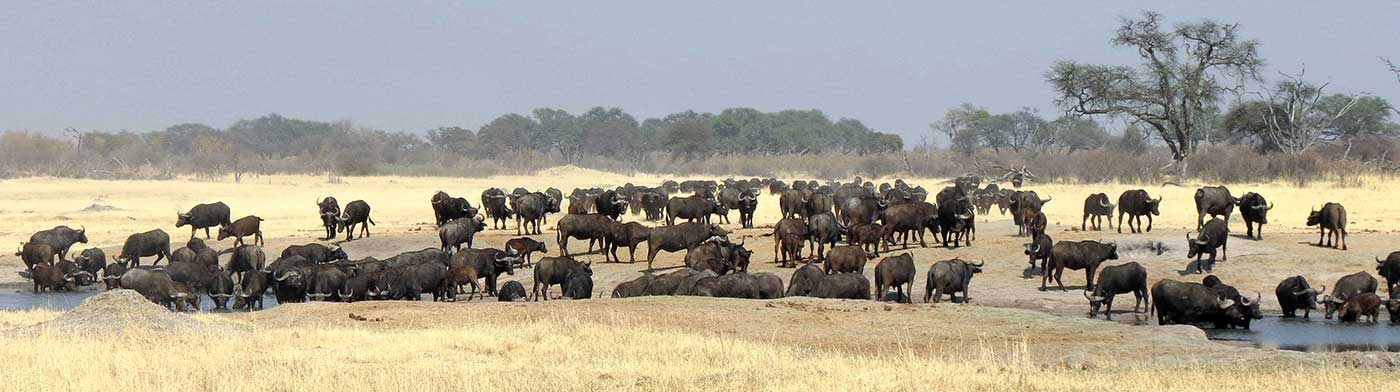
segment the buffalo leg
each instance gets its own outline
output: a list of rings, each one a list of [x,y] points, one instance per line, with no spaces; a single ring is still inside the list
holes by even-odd
[[[1121,211],[1118,215],[1118,233],[1122,234],[1123,220],[1123,215],[1124,215]],[[1112,223],[1110,219],[1110,227]],[[1131,220],[1129,222],[1131,225]]]

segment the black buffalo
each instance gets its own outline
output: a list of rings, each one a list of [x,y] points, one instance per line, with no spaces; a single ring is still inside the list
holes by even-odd
[[[846,233],[846,227],[841,225],[839,221],[830,213],[820,213],[809,217],[807,223],[808,238],[811,255],[818,260],[825,260],[826,256],[825,251],[828,244],[834,247],[838,244]]]
[[[440,226],[452,220],[475,216],[478,214],[478,210],[470,205],[470,204],[465,198],[453,197],[445,192],[437,191],[430,200],[434,213],[436,225]]]
[[[1101,225],[1103,221],[1107,221],[1110,229],[1113,229],[1112,217],[1115,205],[1109,201],[1108,195],[1101,193],[1096,193],[1088,196],[1084,202],[1083,215],[1081,222],[1081,231],[1086,231],[1090,226],[1096,231],[1102,230]]]
[[[781,219],[775,226],[772,235],[774,239],[774,261],[785,267],[794,266],[796,261],[802,259],[801,250],[808,238],[808,228],[804,222],[796,218],[789,217]]]
[[[545,257],[535,266],[534,283],[532,293],[533,300],[539,301],[542,295],[545,301],[549,300],[549,287],[553,285],[564,285],[575,272],[584,271],[591,275],[591,263],[581,262],[567,256],[565,257]]]
[[[540,225],[548,214],[559,212],[559,200],[544,193],[535,192],[519,196],[513,200],[517,225],[517,235],[522,235],[522,231],[531,234],[541,234]]]
[[[898,302],[912,302],[913,284],[916,271],[912,255],[907,252],[900,255],[882,259],[877,265],[874,272],[876,289],[875,298],[878,301],[883,299],[890,288],[894,288],[898,294]]]
[[[1326,285],[1319,289],[1312,288],[1303,276],[1294,276],[1281,281],[1276,288],[1275,293],[1282,311],[1282,318],[1296,318],[1296,311],[1300,309],[1304,311],[1304,318],[1309,318],[1311,310],[1316,310],[1318,299],[1326,290]]]
[[[1318,246],[1329,246],[1335,248],[1339,247],[1343,250],[1347,250],[1346,237],[1347,211],[1341,204],[1328,202],[1319,210],[1312,210],[1307,220],[1307,227],[1319,226],[1319,239]],[[1326,236],[1326,245],[1322,242]]]
[[[666,221],[668,226],[674,225],[677,218],[685,219],[690,222],[694,222],[698,221],[706,224],[710,223],[710,216],[716,213],[723,205],[718,203],[716,200],[704,197],[700,195],[693,195],[688,197],[673,197],[667,202],[666,211]]]
[[[1273,204],[1268,202],[1262,195],[1252,192],[1247,193],[1238,200],[1238,206],[1240,210],[1240,214],[1245,222],[1247,231],[1247,237],[1262,240],[1262,226],[1268,223],[1267,212],[1273,208]],[[1258,237],[1255,236],[1255,226],[1258,225]]]
[[[256,216],[247,216],[237,220],[230,224],[220,228],[217,239],[221,241],[229,237],[235,237],[234,246],[243,245],[243,237],[250,236],[255,236],[255,244],[260,245],[264,244],[262,233],[260,229],[260,223],[264,220]]]
[[[1185,282],[1163,279],[1152,286],[1150,293],[1153,309],[1157,315],[1159,325],[1182,324],[1192,324],[1200,322],[1216,322],[1244,323],[1248,318],[1234,299],[1221,299],[1216,291],[1200,283]]]
[[[866,300],[871,299],[871,283],[864,275],[851,273],[823,275],[808,295],[816,298],[841,299]]]
[[[527,293],[521,283],[515,280],[511,280],[502,285],[498,292],[498,301],[507,302],[522,301],[527,298]]]
[[[311,244],[287,246],[279,256],[284,258],[294,255],[301,256],[315,264],[329,263],[339,260],[346,260],[350,257],[340,246],[327,246],[317,243],[309,243]]]
[[[1387,259],[1383,260],[1376,258],[1376,269],[1379,275],[1386,279],[1387,292],[1393,292],[1396,285],[1400,283],[1400,252],[1393,252],[1388,255]]]
[[[1378,287],[1378,281],[1364,270],[1341,278],[1336,282],[1331,293],[1323,298],[1325,314],[1325,318],[1330,320],[1335,312],[1341,308],[1350,299],[1358,295],[1365,293],[1375,293]]]
[[[472,247],[475,234],[484,230],[485,228],[484,218],[477,216],[475,217],[455,219],[446,223],[439,227],[440,249],[444,252],[448,252],[459,250],[462,244],[466,244],[468,248]]]
[[[952,259],[937,262],[931,266],[927,275],[925,302],[937,303],[943,295],[949,295],[950,301],[957,302],[957,292],[963,292],[962,302],[967,303],[969,299],[970,282],[974,275],[981,272],[985,262],[975,264],[959,259]]]
[[[592,252],[596,242],[600,249],[606,250],[606,241],[612,226],[616,221],[604,215],[596,214],[569,214],[558,220],[556,236],[557,244],[563,256],[569,256],[570,252],[567,246],[570,239],[588,240],[589,245],[588,252]]]
[[[1154,216],[1160,215],[1160,206],[1163,198],[1151,199],[1145,190],[1139,189],[1126,191],[1121,195],[1118,201],[1118,232],[1122,233],[1124,215],[1128,216],[1128,224],[1132,233],[1147,232],[1151,231]],[[1140,222],[1142,216],[1147,216],[1148,223],[1144,231]]]
[[[1196,258],[1196,272],[1199,273],[1211,271],[1216,260],[1216,248],[1221,248],[1221,261],[1228,261],[1228,245],[1229,229],[1225,221],[1217,218],[1213,218],[1202,227],[1196,239],[1187,235],[1188,247],[1188,253],[1187,258]],[[1204,264],[1201,260],[1202,256],[1209,254],[1209,259]]]
[[[120,277],[120,287],[133,290],[155,303],[168,307],[173,307],[179,311],[184,311],[186,299],[191,295],[177,291],[175,283],[165,271],[161,270],[131,269]]]
[[[155,256],[158,258],[151,264],[156,265],[162,260],[170,257],[170,242],[168,234],[162,230],[158,229],[130,235],[126,240],[120,253],[115,260],[134,266],[140,265],[139,257]]]
[[[621,196],[614,190],[607,190],[594,199],[594,211],[598,214],[606,216],[616,221],[620,216],[626,212],[629,201]]]
[[[652,228],[648,237],[648,270],[651,270],[657,254],[662,251],[673,252],[684,250],[690,250],[713,237],[727,238],[728,232],[716,225],[693,222],[689,222],[671,226]]]
[[[1228,188],[1221,186],[1199,188],[1194,195],[1194,199],[1198,215],[1198,229],[1204,225],[1204,218],[1207,214],[1213,217],[1219,216],[1223,216],[1224,221],[1228,222],[1230,216],[1239,200],[1232,195]]]
[[[326,231],[326,235],[324,239],[329,240],[336,237],[337,217],[341,216],[341,208],[336,198],[328,196],[316,203],[318,210],[318,214]]]
[[[1046,289],[1047,282],[1053,278],[1061,290],[1065,290],[1062,280],[1062,275],[1065,269],[1076,270],[1085,270],[1086,276],[1086,289],[1093,289],[1095,271],[1103,261],[1118,259],[1117,244],[1106,244],[1088,240],[1084,241],[1060,241],[1051,248],[1050,264],[1042,275],[1042,291]],[[1050,268],[1054,270],[1053,276],[1050,272]]]
[[[71,247],[75,243],[87,243],[88,239],[85,233],[85,228],[76,229],[72,229],[66,226],[58,226],[48,230],[38,231],[30,236],[29,243],[40,243],[49,245],[54,253],[58,255],[60,259],[67,259],[67,255]]]
[[[225,226],[230,224],[230,209],[224,202],[215,202],[206,204],[198,204],[190,208],[189,212],[177,213],[177,228],[187,225],[191,225],[191,238],[194,238],[198,229],[204,229],[206,235],[206,239],[210,238],[209,228],[219,226]]]
[[[507,196],[504,191],[498,188],[491,188],[484,191],[481,196],[482,207],[485,211],[486,216],[492,220],[492,229],[505,229],[508,221],[512,214],[511,210],[507,204]]]
[[[362,200],[356,200],[351,202],[346,205],[343,216],[339,217],[337,221],[338,225],[337,231],[344,231],[347,235],[346,241],[353,240],[354,230],[356,225],[360,225],[362,237],[369,237],[369,225],[376,224],[370,216],[371,209],[369,205]]]
[[[1104,267],[1099,276],[1098,283],[1092,291],[1086,290],[1083,294],[1090,303],[1090,317],[1096,317],[1100,307],[1104,307],[1105,318],[1111,321],[1112,304],[1114,297],[1118,294],[1134,293],[1136,300],[1133,311],[1137,312],[1141,305],[1143,310],[1148,310],[1150,306],[1147,283],[1147,270],[1136,262],[1130,262],[1123,264]]]

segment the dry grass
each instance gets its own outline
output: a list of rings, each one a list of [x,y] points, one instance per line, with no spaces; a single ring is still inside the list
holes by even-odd
[[[655,328],[627,323],[623,315],[609,322],[557,314],[548,316],[457,325],[410,328],[309,320],[298,326],[275,326],[217,334],[167,335],[138,331],[114,338],[55,332],[33,337],[0,340],[0,355],[11,362],[0,373],[12,390],[182,390],[245,391],[290,390],[307,391],[404,390],[427,391],[494,390],[823,390],[860,388],[866,390],[1334,390],[1363,379],[1371,389],[1385,390],[1400,386],[1387,372],[1346,368],[1242,365],[1127,366],[1084,370],[1038,365],[1025,359],[1023,344],[1003,347],[975,343],[978,354],[959,356],[895,347],[864,354],[816,348],[805,348],[702,332]],[[0,312],[0,323],[11,325],[32,321],[45,313]],[[258,323],[224,316],[198,315],[205,323]]]

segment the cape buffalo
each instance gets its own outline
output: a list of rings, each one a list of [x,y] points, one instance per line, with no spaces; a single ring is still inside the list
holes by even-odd
[[[539,301],[542,295],[545,301],[549,301],[549,287],[556,284],[564,285],[576,271],[583,271],[591,275],[591,262],[580,262],[572,258],[565,256],[563,257],[545,257],[535,266],[534,283],[532,294],[534,301]]]
[[[72,229],[66,226],[58,226],[51,229],[36,232],[29,238],[29,243],[35,243],[46,244],[51,247],[51,251],[58,255],[60,260],[66,260],[68,252],[74,243],[87,243],[88,239],[85,233],[85,228],[76,229]]]
[[[985,264],[984,262],[973,264],[960,259],[952,259],[937,262],[931,266],[927,275],[925,302],[937,303],[943,295],[949,295],[950,301],[957,302],[956,292],[963,292],[962,302],[966,304],[970,299],[969,292],[970,282],[974,274],[982,272],[982,268]]]
[[[1220,299],[1216,291],[1202,284],[1163,279],[1152,286],[1150,293],[1153,309],[1157,314],[1159,325],[1182,324],[1190,324],[1209,321],[1218,322],[1222,320],[1242,322],[1247,319],[1233,299]]]
[[[107,259],[104,252],[98,248],[90,248],[82,251],[74,260],[82,270],[87,272],[96,278],[101,270],[107,265]]]
[[[484,191],[481,196],[482,207],[485,211],[487,217],[491,219],[493,229],[505,229],[512,212],[507,205],[507,196],[504,191],[498,188],[491,188]]]
[[[510,255],[506,252],[496,249],[465,249],[454,254],[448,263],[447,278],[451,285],[455,286],[455,291],[448,297],[455,298],[455,293],[460,292],[463,285],[471,285],[471,291],[467,293],[467,300],[471,301],[473,296],[480,292],[483,299],[488,295],[497,295],[497,283],[500,273],[514,275],[513,265],[519,257]],[[484,291],[477,282],[484,278]]]
[[[818,282],[826,275],[822,268],[814,264],[809,262],[798,268],[794,272],[790,280],[785,296],[789,297],[798,296],[808,296],[815,288]]]
[[[767,272],[761,272],[752,274],[757,281],[756,286],[758,291],[759,299],[771,299],[782,298],[784,293],[783,284],[782,279],[775,274]]]
[[[104,267],[102,278],[106,287],[106,290],[113,290],[121,288],[120,285],[120,278],[127,270],[124,264],[118,263],[112,263]]]
[[[311,243],[303,245],[293,245],[289,246],[283,250],[280,256],[284,258],[294,255],[301,256],[315,264],[320,264],[349,259],[348,255],[340,246],[327,246],[317,243]],[[243,250],[243,247],[238,248]]]
[[[498,301],[505,302],[523,301],[528,297],[524,287],[519,281],[511,280],[502,285],[498,293]]]
[[[1229,189],[1223,186],[1201,187],[1195,192],[1194,199],[1198,216],[1198,229],[1204,225],[1204,218],[1207,214],[1213,217],[1222,216],[1224,221],[1228,222],[1230,216],[1239,200],[1233,197]]]
[[[935,240],[937,240],[938,209],[935,205],[925,202],[915,202],[890,206],[884,212],[882,226],[885,231],[882,235],[892,242],[896,239],[892,236],[896,233],[901,234],[903,248],[908,248],[910,231],[917,234],[920,247],[927,247],[924,236],[924,229],[934,226]]]
[[[243,274],[250,271],[261,271],[265,266],[266,260],[266,256],[262,249],[255,245],[242,245],[233,250],[230,261],[228,264],[228,271],[239,276],[240,282],[243,278]]]
[[[1312,210],[1307,220],[1307,227],[1319,226],[1319,241],[1317,246],[1322,247],[1324,237],[1326,237],[1326,245],[1335,248],[1339,246],[1341,250],[1347,250],[1346,237],[1347,212],[1341,204],[1328,202],[1319,210]]]
[[[657,278],[653,275],[645,272],[643,275],[633,280],[620,283],[617,285],[611,295],[611,298],[627,298],[643,296],[647,295],[647,287]]]
[[[260,223],[263,219],[256,216],[248,216],[239,219],[230,224],[220,228],[217,240],[221,241],[229,237],[235,237],[234,246],[243,245],[243,237],[251,235],[255,237],[255,244],[260,245],[264,245],[263,236],[260,227]]]
[[[1147,284],[1147,270],[1136,262],[1129,262],[1124,264],[1104,267],[1099,276],[1098,283],[1093,291],[1085,290],[1084,295],[1090,303],[1090,317],[1096,317],[1101,304],[1104,308],[1105,319],[1111,320],[1112,304],[1114,297],[1118,294],[1134,293],[1136,300],[1133,311],[1136,313],[1141,305],[1143,310],[1148,310],[1150,306]]]
[[[684,265],[688,268],[700,271],[710,270],[719,275],[723,275],[731,271],[741,271],[739,264],[741,257],[746,263],[749,252],[740,245],[735,245],[719,237],[712,237],[703,243],[689,250],[684,259]]]
[[[690,250],[712,237],[727,238],[728,232],[716,225],[693,222],[689,222],[671,226],[652,228],[648,237],[648,272],[652,269],[657,254],[662,251],[675,252],[682,250]]]
[[[521,259],[526,266],[532,265],[531,260],[531,255],[537,251],[543,254],[548,252],[547,247],[545,243],[528,237],[520,237],[509,240],[505,243],[506,248],[513,250],[515,254],[521,257]]]
[[[1272,203],[1267,202],[1265,198],[1261,195],[1250,191],[1238,200],[1238,206],[1240,210],[1240,214],[1245,222],[1247,231],[1247,237],[1262,240],[1262,226],[1268,223],[1267,214],[1273,207]],[[1258,225],[1258,237],[1255,236],[1255,226]]]
[[[32,241],[21,245],[21,246],[15,255],[20,257],[25,265],[27,270],[31,270],[38,265],[54,265],[57,253],[51,245],[44,243]]]
[[[867,300],[871,299],[871,287],[870,282],[864,275],[851,273],[823,275],[808,295],[818,298],[839,299]]]
[[[1040,261],[1040,271],[1043,276],[1048,273],[1049,261],[1052,254],[1053,244],[1053,240],[1050,236],[1043,234],[1039,234],[1029,243],[1025,244],[1026,250],[1023,252],[1028,256],[1029,267],[1033,270],[1037,267],[1035,262]]]
[[[140,265],[139,257],[158,256],[153,265],[157,265],[163,259],[170,258],[169,236],[162,230],[157,229],[146,232],[130,235],[126,240],[119,255],[114,259],[134,266]]]
[[[657,275],[646,288],[644,295],[652,296],[665,295],[673,295],[683,280],[699,272],[688,268],[683,268],[666,274]]]
[[[250,311],[255,307],[260,310],[263,309],[263,298],[269,286],[269,279],[267,273],[259,270],[253,270],[242,275],[236,293],[237,297],[234,308],[247,307]]]
[[[808,201],[806,193],[798,189],[790,189],[782,193],[779,200],[780,208],[783,218],[801,218],[804,212]],[[798,183],[794,183],[795,188]]]
[[[647,240],[652,229],[636,222],[623,223],[619,222],[613,222],[608,229],[606,237],[605,260],[610,256],[612,261],[620,262],[617,252],[619,247],[627,247],[629,254],[629,263],[635,262],[635,252],[638,245]]]
[[[336,237],[337,217],[341,216],[341,208],[336,198],[327,196],[317,203],[318,213],[327,234],[324,239],[329,240]]]
[[[189,212],[177,213],[177,217],[176,228],[191,225],[191,238],[195,237],[197,230],[204,229],[206,235],[206,239],[210,238],[209,228],[219,226],[226,226],[230,224],[230,209],[224,202],[216,202],[205,204],[198,204],[190,208]]]
[[[52,292],[65,291],[72,291],[77,289],[76,278],[73,274],[65,274],[61,266],[52,264],[39,264],[26,271],[19,271],[18,274],[24,278],[31,279],[33,284],[33,292],[39,293],[46,289]]]
[[[1375,293],[1378,287],[1378,281],[1364,270],[1341,278],[1335,283],[1332,293],[1323,297],[1325,315],[1325,319],[1330,320],[1335,312],[1341,308],[1347,301],[1356,296],[1365,293]]]
[[[1196,258],[1196,273],[1208,272],[1212,270],[1215,263],[1216,248],[1221,248],[1221,261],[1228,260],[1228,243],[1229,231],[1226,222],[1217,218],[1213,218],[1200,228],[1200,232],[1197,238],[1187,236],[1188,248],[1187,258]],[[1201,257],[1206,254],[1210,255],[1208,262],[1202,264]]]
[[[1338,317],[1341,322],[1356,322],[1362,317],[1367,318],[1369,322],[1376,323],[1378,316],[1378,310],[1380,306],[1384,301],[1375,293],[1362,293],[1349,299],[1341,307],[1338,312]]]
[[[588,240],[588,251],[592,253],[595,243],[606,252],[606,243],[608,234],[615,221],[607,216],[598,214],[569,214],[558,220],[556,236],[557,244],[562,255],[569,256],[568,243],[569,239]]]
[[[699,195],[694,195],[687,197],[674,197],[669,200],[666,207],[666,221],[668,226],[675,224],[676,218],[686,219],[690,222],[694,222],[698,221],[706,224],[710,223],[710,216],[714,214],[721,205],[717,201],[703,197]]]
[[[882,301],[890,288],[894,288],[898,294],[899,302],[912,303],[912,290],[916,270],[912,255],[906,252],[900,255],[882,259],[877,265],[874,272],[876,289],[875,300]]]
[[[595,206],[594,211],[599,214],[606,216],[614,220],[618,220],[621,215],[626,211],[628,204],[628,200],[618,195],[617,191],[611,190],[606,190],[593,201]]]
[[[1276,288],[1275,292],[1282,311],[1282,318],[1296,318],[1296,311],[1300,309],[1304,311],[1304,318],[1309,318],[1311,310],[1317,309],[1318,297],[1327,290],[1325,285],[1320,289],[1312,288],[1303,276],[1294,276],[1281,281]]]
[[[540,225],[548,213],[559,213],[559,200],[547,194],[536,192],[519,196],[513,200],[517,225],[517,235],[522,235],[522,231],[529,234],[541,234]]]
[[[1379,275],[1386,279],[1387,292],[1393,292],[1396,285],[1400,283],[1400,251],[1393,252],[1388,255],[1387,259],[1383,260],[1376,258],[1377,265],[1376,268]]]
[[[795,265],[795,261],[802,259],[801,250],[808,237],[808,226],[798,218],[787,217],[780,220],[774,227],[772,234],[774,238],[774,261],[780,263],[782,267],[789,267]]]
[[[1112,217],[1115,206],[1104,193],[1096,193],[1088,196],[1084,202],[1083,213],[1083,217],[1081,221],[1081,231],[1087,231],[1087,227],[1092,227],[1096,231],[1102,231],[1101,225],[1106,219],[1110,229],[1113,229]]]
[[[741,271],[733,274],[723,275],[701,279],[697,281],[693,290],[695,295],[700,296],[729,298],[760,299],[757,277]]]
[[[862,249],[873,253],[878,257],[882,243],[886,251],[888,251],[888,242],[885,241],[886,235],[884,227],[877,223],[857,225],[849,230],[848,241],[848,245],[859,245]]]
[[[175,283],[167,273],[161,270],[131,269],[121,276],[120,281],[121,288],[134,290],[152,302],[168,307],[175,307],[177,311],[184,311],[184,304],[188,294],[182,293],[176,290]]]
[[[841,240],[846,233],[846,227],[841,225],[837,219],[830,213],[819,213],[808,217],[807,224],[809,234],[808,238],[811,256],[819,260],[826,260],[825,248],[828,243],[834,248]]]
[[[1118,232],[1122,233],[1124,215],[1128,216],[1129,229],[1132,233],[1147,232],[1151,231],[1154,216],[1160,215],[1160,206],[1163,198],[1151,199],[1145,190],[1138,189],[1126,191],[1120,195],[1118,202]],[[1148,223],[1144,231],[1140,222],[1142,216],[1147,216]]]
[[[838,246],[832,248],[831,252],[825,260],[824,269],[827,274],[838,273],[863,273],[864,267],[868,261],[876,257],[872,254],[868,253],[858,247],[852,246]]]
[[[478,210],[470,205],[466,199],[458,197],[453,197],[443,191],[439,191],[434,194],[430,200],[434,213],[436,225],[440,226],[447,222],[458,219],[475,216],[478,214]]]
[[[1040,290],[1044,291],[1049,280],[1053,278],[1061,290],[1065,290],[1062,280],[1063,271],[1067,268],[1071,270],[1085,270],[1086,276],[1086,289],[1092,289],[1095,281],[1094,276],[1099,265],[1104,261],[1118,259],[1117,244],[1104,244],[1094,241],[1060,241],[1051,248],[1050,265],[1042,275],[1042,286]],[[1054,275],[1050,274],[1050,269],[1054,269]]]
[[[346,241],[353,240],[355,226],[359,224],[362,233],[362,237],[369,237],[369,225],[376,224],[370,216],[371,207],[362,200],[356,200],[347,204],[343,215],[337,219],[338,228],[337,232],[344,231],[347,235]]]
[[[213,273],[213,278],[207,288],[207,294],[217,309],[228,309],[229,300],[235,296],[235,285],[231,276],[226,272],[219,268],[215,268],[210,272]]]
[[[484,217],[476,216],[477,217],[455,219],[447,222],[439,227],[440,249],[444,252],[449,252],[460,250],[462,244],[466,244],[468,248],[472,247],[475,234],[485,229]]]

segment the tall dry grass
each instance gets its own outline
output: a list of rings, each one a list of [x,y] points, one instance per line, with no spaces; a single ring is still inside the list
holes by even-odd
[[[1365,385],[1366,390],[1392,390],[1400,384],[1393,374],[1380,371],[1285,364],[1131,365],[1082,370],[1032,364],[1013,347],[978,347],[966,356],[946,356],[893,347],[864,354],[787,346],[760,341],[741,340],[702,331],[663,330],[617,322],[597,323],[561,316],[478,324],[402,329],[375,326],[351,327],[309,321],[297,327],[258,327],[257,323],[201,314],[204,322],[232,324],[236,332],[168,336],[129,329],[124,335],[90,335],[56,330],[33,337],[0,338],[0,356],[9,362],[0,371],[6,390],[29,391],[91,390],[206,391],[371,391],[394,390],[430,391],[641,390],[763,390],[786,391],[839,390],[965,391],[1088,390],[1136,391],[1303,390],[1343,390]],[[34,316],[0,312],[0,320],[30,319]]]

